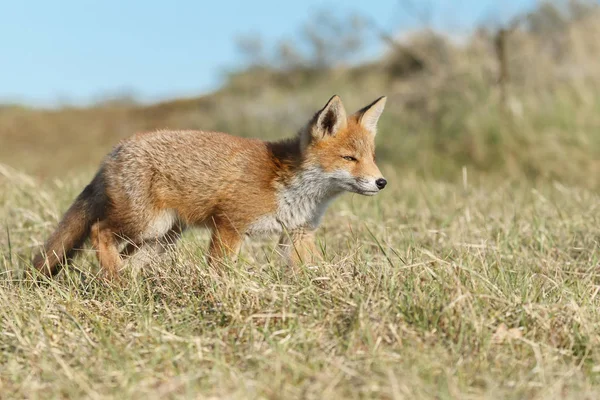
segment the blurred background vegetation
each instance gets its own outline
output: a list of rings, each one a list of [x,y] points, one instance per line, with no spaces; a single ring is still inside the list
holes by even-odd
[[[334,93],[339,93],[350,112],[383,94],[389,97],[378,138],[378,159],[397,172],[443,180],[458,180],[465,166],[471,176],[538,181],[556,180],[564,184],[596,189],[600,186],[600,38],[600,10],[596,1],[573,0],[558,2],[542,2],[533,10],[501,24],[482,22],[479,28],[464,36],[451,36],[426,28],[398,36],[381,28],[376,22],[359,15],[318,12],[301,28],[297,37],[270,44],[256,36],[246,35],[236,43],[245,62],[228,72],[225,84],[215,92],[195,98],[185,98],[149,105],[140,104],[128,96],[106,100],[85,108],[38,109],[12,105],[0,105],[0,161],[44,180],[92,169],[118,140],[135,132],[160,128],[218,130],[238,135],[274,139],[292,135]],[[386,45],[386,53],[370,61],[357,61],[354,56],[368,45],[363,38],[374,35]],[[425,15],[426,8],[420,6],[413,12]]]

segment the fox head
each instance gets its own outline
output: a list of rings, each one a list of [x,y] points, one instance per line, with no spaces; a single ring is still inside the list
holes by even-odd
[[[327,176],[329,181],[340,191],[347,191],[370,196],[376,194],[385,187],[387,183],[375,162],[375,140],[377,123],[384,109],[387,97],[381,97],[348,117],[339,96],[334,95],[321,110],[316,113],[305,129],[302,135],[302,146],[305,163],[311,166],[316,166]]]

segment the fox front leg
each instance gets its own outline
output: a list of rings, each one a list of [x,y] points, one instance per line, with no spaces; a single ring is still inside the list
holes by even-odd
[[[285,258],[288,265],[293,268],[303,264],[315,263],[322,260],[321,254],[315,243],[315,229],[301,228],[289,232],[285,231],[282,235],[279,242],[279,246]]]
[[[225,224],[221,224],[214,227],[209,248],[208,259],[208,265],[215,266],[226,261],[230,261],[235,263],[242,244],[242,237],[239,232],[235,228]]]

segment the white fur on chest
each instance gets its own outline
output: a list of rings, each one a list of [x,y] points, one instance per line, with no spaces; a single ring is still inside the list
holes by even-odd
[[[302,227],[308,226],[315,229],[318,225],[328,205],[340,192],[336,187],[332,176],[319,169],[310,169],[304,171],[294,179],[290,185],[283,188],[278,194],[278,208],[275,213],[263,216],[249,227],[248,234],[281,233],[284,228],[289,231]]]

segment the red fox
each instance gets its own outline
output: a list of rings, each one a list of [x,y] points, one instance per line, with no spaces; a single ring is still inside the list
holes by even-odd
[[[314,240],[314,234],[330,201],[345,191],[374,196],[387,184],[375,162],[375,144],[376,126],[385,106],[386,97],[382,97],[348,117],[340,98],[336,94],[293,138],[276,142],[237,137],[225,133],[197,131],[157,131],[137,134],[121,142],[106,156],[94,178],[78,196],[32,263],[35,268],[46,275],[56,275],[61,267],[90,236],[103,273],[109,278],[117,278],[124,256],[130,255],[142,246],[157,244],[161,248],[176,241],[185,229],[196,227],[212,229],[207,261],[212,265],[227,258],[235,261],[245,235],[281,233],[279,245],[290,265],[320,258]]]

